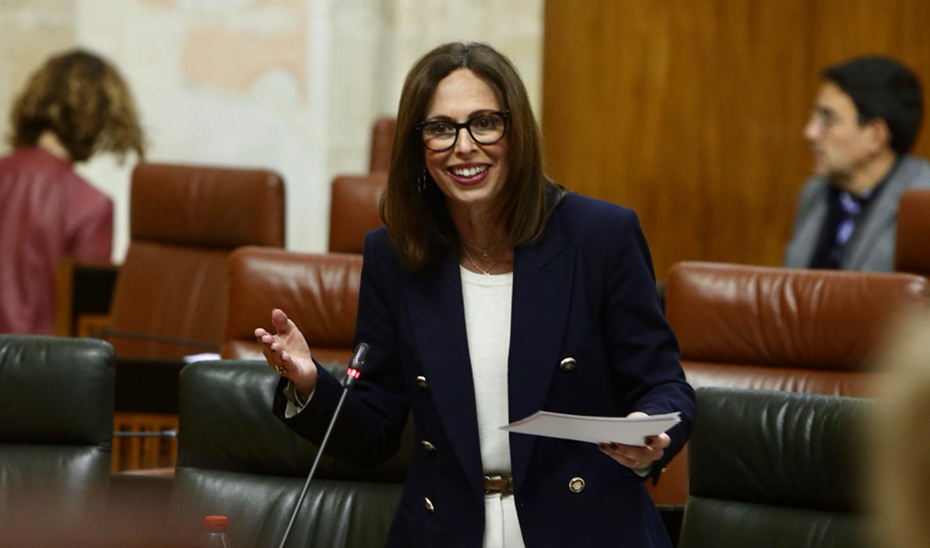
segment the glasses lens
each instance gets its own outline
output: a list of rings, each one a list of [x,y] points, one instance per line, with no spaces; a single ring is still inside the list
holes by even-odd
[[[487,114],[471,119],[468,123],[468,128],[471,135],[478,143],[485,144],[492,144],[497,142],[503,137],[505,128],[505,120],[500,114]]]
[[[445,122],[438,121],[425,124],[422,129],[422,137],[425,145],[430,149],[440,151],[451,147],[455,140],[457,131],[455,127]]]

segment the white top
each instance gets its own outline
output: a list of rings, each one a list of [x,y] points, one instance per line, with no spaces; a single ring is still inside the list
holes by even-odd
[[[461,267],[461,275],[467,340],[475,390],[478,430],[483,470],[485,474],[511,475],[509,433],[498,428],[509,423],[508,394],[508,363],[511,321],[513,274],[491,275],[478,274]]]

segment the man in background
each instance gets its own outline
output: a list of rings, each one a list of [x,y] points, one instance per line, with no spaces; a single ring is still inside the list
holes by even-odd
[[[893,59],[882,57],[861,57],[825,69],[813,112],[804,132],[814,151],[814,176],[806,182],[801,194],[793,234],[786,251],[785,266],[790,267],[874,271],[893,271],[897,215],[901,193],[910,188],[930,188],[930,163],[909,155],[918,134],[922,118],[922,89],[917,77],[906,67]]]
[[[74,50],[52,58],[34,73],[12,108],[10,144],[15,148],[10,155],[0,158],[0,323],[0,333],[55,334],[55,301],[58,263],[66,255],[85,262],[108,262],[112,253],[113,201],[74,172],[73,165],[101,152],[112,152],[122,156],[134,150],[141,159],[144,150],[143,137],[134,102],[126,84],[113,67],[98,56],[80,50]]]

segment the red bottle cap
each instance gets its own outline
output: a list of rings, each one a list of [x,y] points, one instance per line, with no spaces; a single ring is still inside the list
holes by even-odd
[[[227,516],[217,515],[213,515],[211,516],[206,516],[204,519],[204,524],[207,529],[217,531],[225,531],[228,525],[228,521]]]

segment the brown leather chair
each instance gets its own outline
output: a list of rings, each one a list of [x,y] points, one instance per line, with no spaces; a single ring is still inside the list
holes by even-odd
[[[255,328],[261,326],[271,331],[270,312],[273,306],[284,310],[305,335],[316,359],[321,363],[345,365],[350,357],[357,310],[362,261],[362,255],[337,253],[317,254],[301,254],[266,248],[246,247],[234,252],[229,259],[229,309],[225,339],[221,352],[223,359],[262,359],[261,349],[254,337]]]
[[[387,181],[387,173],[374,173],[363,176],[337,176],[332,183],[330,218],[329,252],[362,254],[366,234],[382,225],[380,214],[380,199],[386,187]]]
[[[384,117],[376,120],[373,130],[371,146],[370,163],[369,171],[372,173],[381,172],[387,172],[389,168],[391,155],[393,144],[396,120],[390,117]]]
[[[379,206],[387,181],[387,172],[359,176],[337,176],[332,184],[328,254],[301,254],[267,249],[243,248],[229,257],[229,313],[221,356],[225,359],[258,359],[262,357],[260,347],[254,339],[254,329],[260,325],[270,330],[270,309],[275,306],[285,310],[305,334],[317,360],[324,363],[345,364],[350,356],[355,323],[364,239],[366,234],[382,225]],[[378,135],[393,136],[393,120],[382,119],[376,124],[374,143],[378,142]],[[377,146],[373,143],[373,162]]]
[[[362,253],[365,233],[382,226],[380,214],[380,199],[385,189],[393,144],[396,119],[388,117],[376,119],[372,134],[369,174],[360,176],[340,176],[335,178],[332,183],[330,215],[329,251],[340,253]]]
[[[912,189],[905,192],[901,197],[898,214],[896,240],[895,271],[915,273],[925,276],[930,276],[930,190],[924,189]]]
[[[119,356],[171,359],[211,349],[218,350],[225,328],[228,287],[226,259],[233,249],[247,245],[283,247],[285,233],[284,185],[281,176],[268,171],[170,165],[140,164],[133,172],[130,210],[131,242],[119,275],[112,304],[109,338]]]
[[[666,306],[667,317],[678,338],[686,377],[693,386],[762,389],[847,396],[865,396],[871,393],[875,374],[864,370],[863,364],[873,345],[887,327],[889,319],[907,307],[925,304],[930,283],[926,278],[908,274],[887,274],[758,267],[724,264],[685,262],[675,266],[669,273]],[[659,505],[684,505],[688,492],[686,448],[671,462],[657,486],[650,487],[653,498]]]

